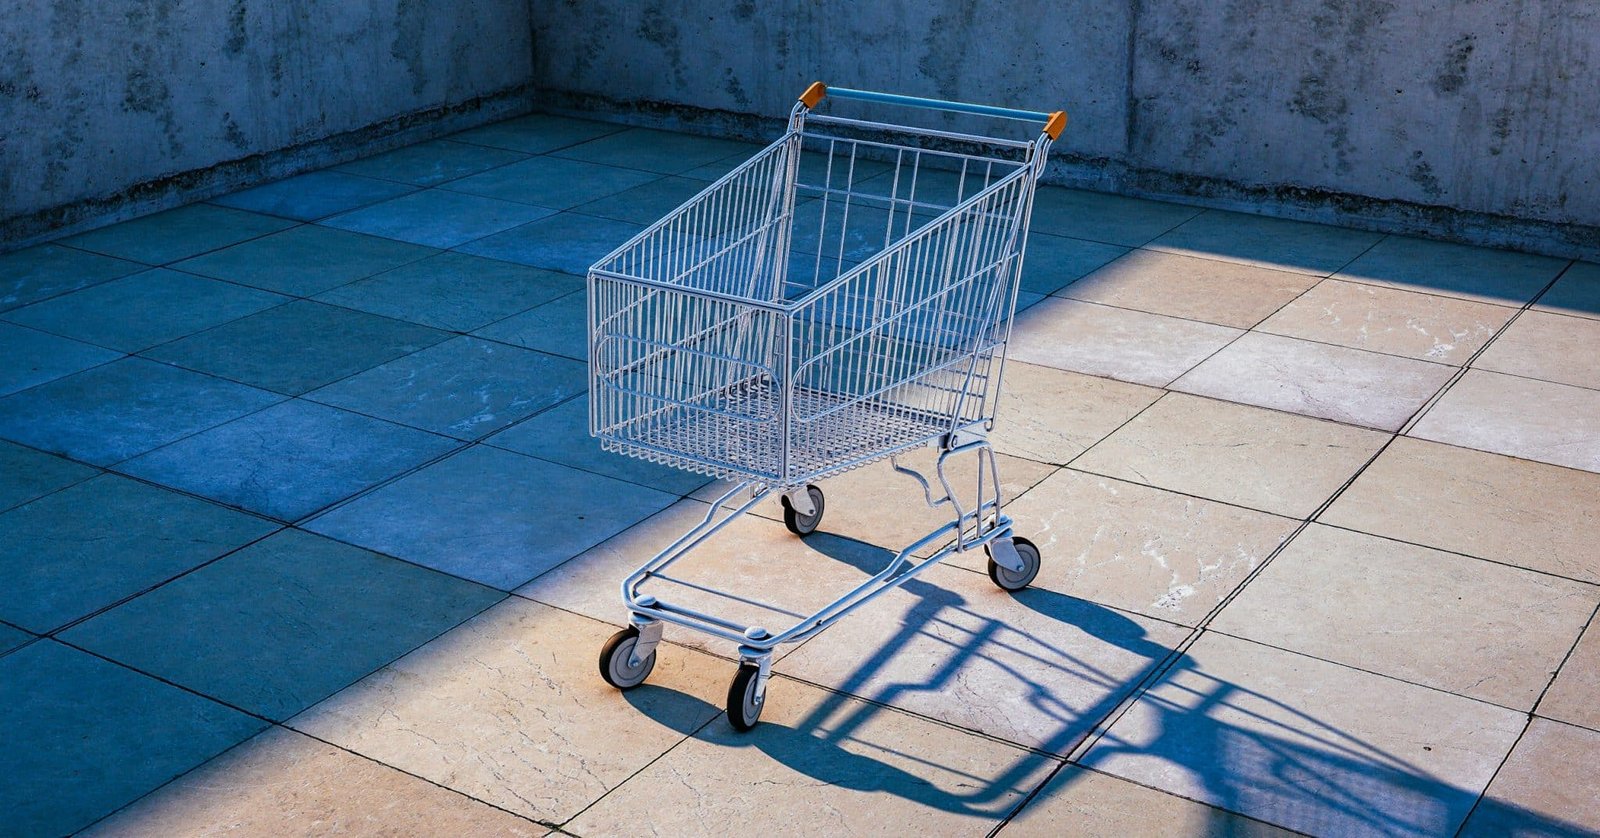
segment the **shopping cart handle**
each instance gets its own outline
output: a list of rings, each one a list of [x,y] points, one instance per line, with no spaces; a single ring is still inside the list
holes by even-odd
[[[801,96],[800,101],[808,108],[814,108],[826,96],[910,107],[916,107],[1026,121],[1045,123],[1044,131],[1053,140],[1058,139],[1067,122],[1065,111],[1043,112],[909,96],[903,95],[828,86],[819,81],[811,84]]]

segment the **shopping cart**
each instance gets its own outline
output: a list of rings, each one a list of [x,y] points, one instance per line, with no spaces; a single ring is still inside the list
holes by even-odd
[[[727,713],[735,729],[748,730],[759,719],[775,647],[807,639],[867,602],[954,553],[984,549],[992,581],[1009,592],[1027,587],[1039,571],[1039,549],[1012,533],[1012,521],[1002,513],[998,469],[989,443],[1037,178],[1067,119],[1063,112],[1041,113],[814,85],[801,95],[782,137],[593,266],[588,274],[591,432],[609,450],[735,482],[697,525],[625,579],[621,590],[631,623],[607,642],[598,662],[605,681],[624,690],[646,680],[667,622],[737,643],[741,663],[729,691]],[[881,571],[821,609],[782,629],[746,625],[669,601],[662,596],[677,582],[663,571],[757,504],[778,496],[787,528],[803,537],[818,528],[826,502],[818,481],[883,459],[918,482],[930,507],[949,506],[950,521],[899,552]],[[826,97],[1044,123],[1040,136],[1020,141],[812,112]],[[976,492],[960,498],[945,470],[949,458],[977,457]],[[934,445],[940,498],[928,477],[899,463],[895,454]],[[744,594],[721,592],[739,603],[759,602]],[[919,562],[912,558],[934,545],[944,545]]]

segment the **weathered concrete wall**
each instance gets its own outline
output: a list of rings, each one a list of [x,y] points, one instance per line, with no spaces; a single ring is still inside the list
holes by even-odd
[[[475,0],[445,3],[422,0],[99,0],[13,0],[0,18],[0,242],[178,203],[263,179],[326,164],[370,150],[396,132],[433,132],[525,108],[532,54],[527,0]]]
[[[729,0],[534,0],[535,78],[547,100],[576,108],[607,107],[641,121],[666,121],[710,131],[756,133],[774,129],[762,116],[782,115],[808,82],[817,78],[853,86],[1047,109],[1064,104],[1074,117],[1050,175],[1056,182],[1392,231],[1420,233],[1592,258],[1600,253],[1600,28],[1600,5],[1588,0],[1218,0],[1152,0],[980,3],[975,0],[888,0],[880,3]]]

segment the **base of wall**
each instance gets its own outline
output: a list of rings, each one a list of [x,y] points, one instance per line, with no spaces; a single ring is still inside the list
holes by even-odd
[[[1563,224],[1288,185],[1262,186],[1131,166],[1121,160],[1054,154],[1041,182],[1068,187],[1350,228],[1600,262],[1600,226]],[[540,109],[571,116],[598,116],[627,124],[763,143],[771,142],[785,130],[788,115],[764,116],[650,101],[621,101],[579,92],[540,90]]]
[[[253,155],[136,184],[111,195],[84,200],[17,217],[0,219],[0,253],[25,247],[314,170],[336,165],[531,111],[535,98],[532,85],[520,85],[455,104],[425,109],[389,118],[357,129],[282,149]]]

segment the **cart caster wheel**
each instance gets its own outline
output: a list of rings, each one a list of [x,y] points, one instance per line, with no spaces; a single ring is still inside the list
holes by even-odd
[[[764,703],[764,697],[759,702],[755,695],[759,671],[759,667],[755,664],[743,663],[739,668],[730,686],[726,709],[728,720],[736,731],[743,732],[751,730],[758,722]]]
[[[810,497],[814,508],[814,514],[807,516],[802,516],[792,508],[787,497],[780,497],[784,512],[784,522],[787,528],[793,533],[800,536],[805,536],[815,531],[819,525],[824,513],[825,507],[823,490],[814,485],[807,485],[806,490]]]
[[[637,686],[645,681],[653,669],[657,656],[654,650],[635,666],[630,666],[629,661],[639,637],[639,630],[631,626],[614,634],[601,649],[599,667],[602,678],[613,687],[624,690]]]
[[[1019,572],[1013,571],[998,564],[990,557],[987,564],[988,574],[993,582],[1001,589],[1012,592],[1022,590],[1032,583],[1040,570],[1041,562],[1041,554],[1037,547],[1029,540],[1017,536],[1011,540],[1025,567]],[[984,551],[988,553],[987,546]]]

